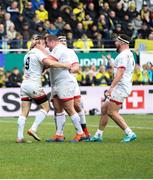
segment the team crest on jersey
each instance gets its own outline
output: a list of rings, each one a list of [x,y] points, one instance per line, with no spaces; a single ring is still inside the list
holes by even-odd
[[[37,94],[36,91],[33,91],[33,94]]]

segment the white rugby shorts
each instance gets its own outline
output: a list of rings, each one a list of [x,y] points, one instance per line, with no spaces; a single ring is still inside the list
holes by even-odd
[[[70,83],[65,83],[57,85],[54,85],[52,91],[52,96],[53,96],[57,95],[59,99],[63,100],[67,100],[74,99],[76,97],[80,97],[80,90],[78,84],[74,82],[68,82]]]
[[[21,85],[20,92],[21,98],[27,97],[31,97],[32,98],[41,96],[45,94],[45,93],[41,85],[41,84],[36,83],[32,81],[33,82],[29,81],[23,81],[23,83]]]
[[[115,87],[117,88],[114,88],[111,94],[110,101],[114,102],[118,105],[121,105],[128,96],[128,94],[120,89],[121,88]]]

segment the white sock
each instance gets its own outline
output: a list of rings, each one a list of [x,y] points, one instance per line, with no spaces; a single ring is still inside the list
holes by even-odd
[[[98,128],[95,134],[95,136],[102,137],[103,133],[103,131],[99,129]]]
[[[128,126],[124,131],[126,135],[131,135],[133,132]]]
[[[70,117],[75,127],[78,134],[82,134],[83,133],[82,128],[80,124],[80,118],[78,114],[77,113],[75,114]]]
[[[40,110],[37,115],[36,114],[35,120],[32,125],[30,129],[36,132],[38,127],[45,118],[47,114],[47,112],[45,110],[41,109]]]
[[[55,119],[56,125],[56,134],[59,135],[63,135],[65,121],[66,121],[65,113],[63,112],[61,113],[56,113]]]
[[[86,124],[86,119],[84,111],[82,109],[82,111],[78,113],[78,114],[80,118],[80,124]]]
[[[23,116],[19,116],[17,124],[18,124],[18,127],[17,138],[22,139],[24,138],[24,134],[23,136],[24,132],[24,128],[26,119],[27,118]]]

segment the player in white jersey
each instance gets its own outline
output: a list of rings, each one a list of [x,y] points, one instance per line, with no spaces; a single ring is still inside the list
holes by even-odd
[[[55,115],[56,131],[56,135],[47,140],[47,141],[52,142],[60,142],[64,140],[63,137],[64,137],[63,132],[63,130],[66,119],[65,115],[64,110],[60,101],[57,96],[53,98],[53,103],[55,110]],[[81,98],[79,86],[75,77],[73,74],[74,80],[76,83],[76,87],[74,95],[74,105],[75,109],[77,112],[80,118],[80,123],[84,133],[87,139],[88,138],[90,137],[90,132],[89,134],[88,129],[86,125],[86,119],[85,115],[84,110],[81,105]],[[68,48],[69,52],[69,59],[68,59],[72,65],[71,69],[71,73],[75,73],[79,71],[80,67],[78,58],[74,50]],[[58,38],[60,42],[66,46],[67,46],[66,39],[66,37],[64,36],[59,36]]]
[[[57,69],[53,68],[51,71],[51,76],[53,88],[53,99],[54,103],[60,103],[62,108],[67,112],[71,119],[75,127],[76,131],[76,135],[74,139],[70,142],[77,142],[84,138],[84,134],[82,128],[80,124],[80,118],[74,107],[74,98],[79,97],[80,97],[80,92],[77,87],[77,83],[72,73],[68,70],[63,69],[61,68]],[[46,37],[46,41],[47,45],[51,51],[50,56],[51,56],[57,59],[57,61],[62,62],[73,60],[71,62],[71,64],[77,63],[75,58],[71,59],[71,55],[75,52],[70,51],[66,46],[59,42],[58,38],[55,36],[49,35]],[[63,110],[61,110],[59,114],[57,108],[56,111],[58,118],[63,119],[59,117],[63,115]],[[64,136],[62,135],[58,135],[59,142],[60,141],[64,141]],[[50,139],[46,141],[50,142]],[[63,124],[64,126],[64,121]]]
[[[123,138],[123,142],[128,142],[132,141],[136,139],[136,135],[128,126],[123,117],[119,114],[119,110],[121,107],[123,102],[129,95],[132,89],[132,74],[134,70],[135,63],[133,55],[129,48],[130,39],[126,35],[122,34],[116,38],[115,43],[117,50],[119,53],[115,60],[114,67],[114,78],[110,87],[106,93],[106,94],[109,98],[104,102],[101,109],[102,111],[101,120],[100,118],[99,128],[93,137],[91,137],[89,141],[94,142],[96,141],[101,142],[102,140],[103,133],[108,121],[109,116],[124,132],[126,136]]]
[[[45,54],[41,51],[41,49],[45,49],[45,42],[44,38],[40,36],[37,36],[33,38],[31,46],[31,50],[25,55],[24,60],[24,79],[21,85],[20,94],[21,92],[21,114],[18,119],[18,130],[16,143],[21,143],[25,142],[23,132],[24,134],[24,128],[26,119],[28,115],[31,106],[31,102],[33,99],[40,108],[40,111],[36,116],[35,120],[31,128],[29,129],[28,134],[32,136],[37,140],[40,141],[40,139],[36,133],[36,131],[40,123],[43,121],[49,110],[49,105],[48,101],[47,96],[43,90],[41,83],[41,77],[43,70],[45,66],[52,67],[57,67],[70,68],[70,64],[68,63],[61,63],[54,61],[54,59]]]

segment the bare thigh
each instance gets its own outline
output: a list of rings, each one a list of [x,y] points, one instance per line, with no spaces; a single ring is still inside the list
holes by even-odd
[[[109,101],[108,103],[107,114],[110,115],[111,115],[115,112],[119,112],[119,111],[121,107],[121,105],[117,105],[116,103]]]
[[[107,101],[103,102],[101,104],[101,111],[102,115],[103,115],[107,114],[107,110],[109,105],[109,102]]]
[[[39,108],[45,110],[47,113],[50,109],[50,106],[48,101],[45,102],[39,105]]]
[[[75,108],[74,107],[74,99],[67,101],[63,101],[62,105],[63,103],[63,107],[68,114],[70,116],[74,115],[76,112]]]
[[[64,110],[62,101],[57,97],[54,97],[53,100],[53,105],[55,109],[56,114],[57,113],[60,113],[64,111],[62,110]]]
[[[74,106],[76,111],[79,112],[81,111],[81,98],[75,98],[74,101]]]

